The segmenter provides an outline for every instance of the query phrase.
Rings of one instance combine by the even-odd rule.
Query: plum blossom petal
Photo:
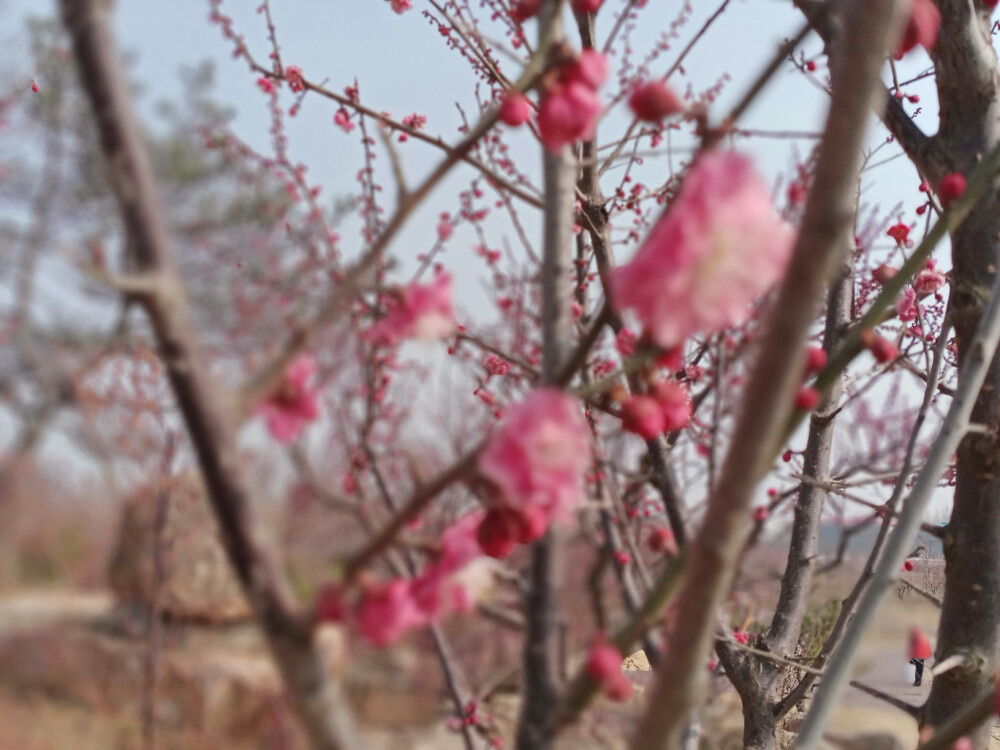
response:
[[[674,347],[695,333],[711,333],[746,320],[751,302],[784,276],[795,236],[790,228],[774,215],[768,191],[747,157],[729,151],[703,154],[691,169],[669,211],[659,220],[631,262],[615,270],[611,278],[612,302],[617,312],[633,309],[646,328],[645,334],[664,349]]]

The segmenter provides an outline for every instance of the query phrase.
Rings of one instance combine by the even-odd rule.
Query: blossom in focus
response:
[[[899,246],[908,246],[910,227],[902,222],[900,222],[890,227],[887,231],[887,235],[896,241]]]
[[[291,442],[297,438],[307,422],[313,421],[319,417],[319,391],[310,385],[316,371],[316,362],[311,356],[301,355],[291,362],[285,371],[281,384],[271,395],[260,404],[257,411],[263,414],[269,431],[274,438],[280,442]]]
[[[521,514],[537,508],[547,522],[563,517],[583,501],[581,484],[584,473],[591,462],[590,432],[577,400],[555,389],[543,388],[533,392],[522,402],[511,408],[506,420],[480,455],[478,466],[480,474],[494,486],[495,492],[491,500],[491,508],[511,510]]]
[[[695,333],[711,333],[745,320],[751,302],[783,276],[791,253],[794,232],[773,214],[769,192],[748,158],[731,151],[703,154],[692,167],[670,209],[661,217],[632,261],[611,273],[612,304],[618,314],[632,308],[646,328],[645,334],[664,349],[674,347]]]
[[[936,42],[941,21],[940,11],[932,0],[911,0],[909,14],[900,44],[895,55],[895,59],[899,60],[908,52],[918,46],[923,46],[929,53],[933,48]]]
[[[411,284],[396,292],[384,317],[377,321],[368,332],[368,336],[377,344],[391,346],[404,339],[411,338],[424,341],[432,341],[450,336],[457,328],[452,300],[451,275],[442,272],[429,284]]]

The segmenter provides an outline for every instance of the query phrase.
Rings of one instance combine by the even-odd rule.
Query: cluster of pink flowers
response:
[[[264,415],[268,429],[273,437],[280,442],[291,442],[297,438],[306,424],[319,418],[319,390],[310,385],[316,372],[316,362],[311,356],[303,355],[292,361],[285,371],[281,385],[266,399],[258,406],[257,411]]]
[[[694,163],[670,209],[658,222],[631,262],[615,270],[611,277],[612,304],[618,313],[632,308],[646,328],[645,335],[661,347],[670,349],[696,333],[714,332],[745,320],[750,303],[784,275],[794,240],[792,230],[774,215],[767,187],[756,174],[749,159],[732,151],[705,153]]]
[[[544,388],[532,392],[524,401],[512,408],[505,422],[492,438],[480,456],[478,463],[479,473],[490,483],[492,492],[487,502],[489,509],[477,533],[482,550],[491,557],[504,558],[516,543],[528,543],[540,537],[552,521],[561,519],[582,503],[582,478],[591,461],[590,431],[576,400],[555,389]]]
[[[424,341],[430,341],[445,338],[453,334],[457,327],[452,300],[451,275],[446,273],[440,273],[428,284],[411,284],[404,288],[395,291],[389,301],[389,308],[384,316],[368,331],[369,338],[379,345],[392,346],[404,339],[411,338]]]
[[[621,406],[622,425],[624,429],[638,435],[646,440],[651,440],[664,433],[677,432],[687,426],[692,414],[690,399],[687,389],[681,384],[672,380],[658,382],[650,387],[647,394],[635,394],[628,397]]]
[[[625,701],[633,695],[633,686],[630,680],[624,674],[621,667],[623,659],[621,652],[602,638],[598,638],[591,647],[587,657],[586,669],[588,676],[601,687],[606,696],[615,701]]]
[[[476,537],[476,531],[483,513],[474,513],[463,517],[442,534],[441,550],[420,575],[410,579],[401,578],[364,585],[354,601],[350,601],[342,588],[336,585],[327,586],[317,598],[315,608],[317,619],[345,623],[375,646],[386,646],[396,641],[410,630],[430,624],[449,612],[464,612],[471,609],[493,582],[492,562],[482,556]]]
[[[608,61],[602,53],[592,50],[584,50],[578,60],[564,64],[556,72],[555,79],[546,86],[538,111],[538,126],[543,144],[551,151],[558,151],[567,144],[593,137],[601,110],[601,104],[597,91],[604,82],[608,73]]]

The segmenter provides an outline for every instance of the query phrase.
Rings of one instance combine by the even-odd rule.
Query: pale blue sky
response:
[[[428,116],[427,131],[454,142],[460,122],[456,102],[472,117],[476,110],[474,79],[463,61],[443,44],[436,30],[420,15],[426,0],[414,0],[414,10],[397,17],[385,0],[271,0],[285,64],[298,64],[312,81],[328,79],[329,87],[338,90],[358,79],[365,104],[400,117],[414,111]],[[140,107],[150,120],[156,100],[176,99],[181,91],[178,70],[209,58],[217,64],[217,99],[237,109],[237,135],[264,153],[270,152],[268,100],[258,89],[244,62],[231,59],[231,46],[208,20],[208,0],[116,0],[116,27],[121,45],[137,55],[134,74],[147,90]],[[703,89],[727,74],[733,78],[712,110],[716,118],[726,111],[773,54],[781,40],[797,32],[803,21],[789,0],[735,0],[686,61],[686,76],[674,80],[677,88]],[[345,134],[333,124],[334,105],[310,95],[299,117],[288,120],[291,156],[310,165],[310,179],[323,185],[326,199],[358,191],[354,176],[362,164],[357,133]],[[790,66],[785,66],[740,124],[745,128],[816,131],[822,127],[827,96]],[[459,169],[408,225],[391,249],[406,261],[431,246],[438,213],[456,211],[456,193],[467,185],[472,172]],[[886,211],[902,199],[906,204],[905,220],[912,223],[919,198],[916,174],[907,160],[899,158],[865,181],[865,201],[881,204]],[[471,314],[481,307],[480,264],[471,251],[476,236],[462,228],[451,243],[444,260],[456,271],[458,302]],[[53,13],[56,4],[47,0],[0,0],[1,58],[28,59],[17,50],[23,15]],[[760,169],[769,179],[790,169],[795,154],[806,155],[813,142],[759,138],[741,143],[741,148],[755,155]],[[261,62],[269,52],[265,25],[252,0],[228,0],[222,5]],[[684,0],[651,0],[633,41],[640,55],[677,14]],[[663,73],[718,3],[696,0],[693,15],[672,48],[650,67],[654,74]],[[439,151],[413,141],[399,147],[412,185],[440,159]],[[925,82],[907,90],[921,95],[924,112],[918,122],[933,130],[936,113],[932,86]],[[539,148],[523,133],[512,139],[514,155],[524,164],[539,164]],[[607,0],[598,21],[598,39],[604,39],[623,0]],[[917,53],[899,68],[903,80],[920,71],[927,58]],[[358,233],[345,231],[343,245],[349,255],[361,248]],[[802,48],[809,56],[820,56],[821,44],[812,36]],[[614,130],[622,121],[621,109],[612,112],[603,127]],[[522,213],[530,232],[537,226],[537,212],[529,208]],[[498,213],[492,242],[510,231]],[[869,139],[873,145],[886,138],[884,129],[875,127]],[[388,172],[382,172],[387,195],[393,194]],[[818,77],[825,73],[825,58],[818,57]]]

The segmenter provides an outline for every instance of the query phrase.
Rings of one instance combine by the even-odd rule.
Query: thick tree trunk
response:
[[[935,658],[938,662],[956,654],[968,657],[964,666],[935,677],[924,720],[931,725],[939,724],[970,702],[996,669],[1000,631],[1000,449],[996,432],[1000,429],[1000,363],[995,359],[973,411],[972,422],[988,426],[986,434],[972,433],[964,439],[957,453],[957,482],[952,515],[945,534],[946,583]],[[953,239],[954,276],[952,306],[960,357],[965,355],[983,309],[984,295],[992,283],[1000,257],[1000,245],[996,240],[1000,227],[1000,202],[995,194],[981,204]],[[976,739],[977,747],[988,748],[989,726]]]
[[[1000,428],[1000,365],[995,359],[973,410],[972,421],[988,426],[987,432],[967,435],[957,453],[957,484],[952,515],[945,534],[946,583],[935,658],[938,662],[953,655],[967,656],[966,664],[934,679],[924,719],[927,724],[938,725],[971,701],[996,668],[1000,625],[1000,457],[997,433]],[[969,175],[981,157],[1000,141],[997,58],[989,42],[990,19],[986,10],[960,0],[939,0],[943,26],[934,53],[941,106],[941,127],[937,137],[956,170]],[[996,190],[986,195],[952,239],[954,272],[951,306],[960,359],[966,356],[1000,260],[1000,197]],[[973,739],[977,748],[989,748],[988,724]]]

